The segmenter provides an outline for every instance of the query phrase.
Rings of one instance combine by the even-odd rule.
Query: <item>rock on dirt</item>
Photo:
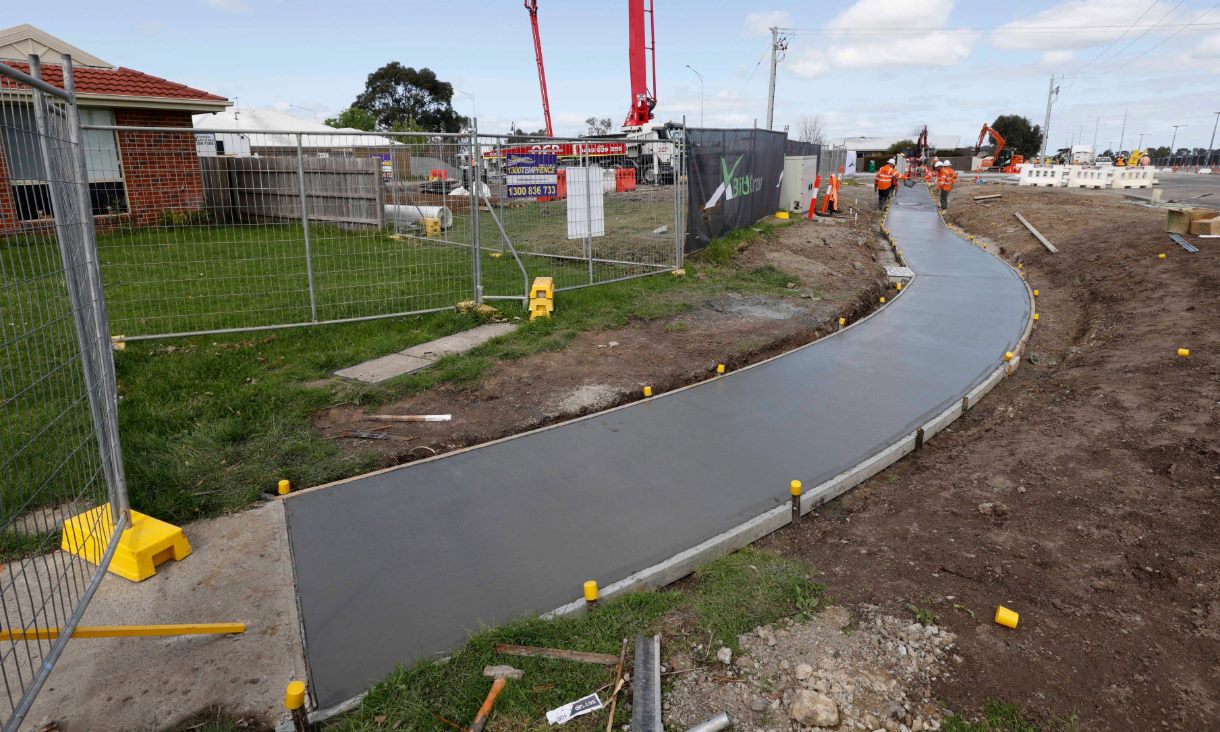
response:
[[[793,720],[805,726],[828,728],[837,726],[839,722],[839,714],[837,705],[828,697],[824,694],[805,689],[801,689],[796,692],[796,700],[791,706],[790,715]]]
[[[739,730],[859,729],[938,730],[944,721],[929,689],[934,680],[947,676],[956,638],[935,625],[925,626],[886,615],[873,605],[860,606],[855,621],[847,608],[833,605],[806,622],[783,621],[775,626],[763,626],[738,638],[741,649],[729,670],[714,663],[678,677],[666,698],[669,708],[665,720],[666,728],[687,728],[721,711],[726,712]],[[724,662],[729,648],[721,648],[716,660]],[[670,653],[685,656],[689,649],[671,649]]]
[[[564,396],[560,401],[547,411],[556,415],[568,415],[581,414],[601,410],[613,405],[624,393],[622,389],[606,384],[588,384],[577,387]],[[617,345],[616,341],[611,344]]]

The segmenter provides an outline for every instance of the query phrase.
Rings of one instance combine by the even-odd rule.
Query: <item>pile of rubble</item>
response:
[[[729,648],[719,648],[710,663],[696,669],[692,659],[713,655],[698,646],[671,655],[669,664],[675,680],[664,704],[665,726],[684,730],[720,712],[727,712],[737,730],[765,731],[819,729],[915,732],[940,729],[944,716],[929,692],[932,681],[949,673],[948,666],[962,659],[953,654],[955,636],[933,625],[910,622],[880,613],[879,608],[864,606],[855,619],[845,607],[832,606],[805,622],[786,621],[776,627],[763,626],[738,638],[741,651],[735,655]]]

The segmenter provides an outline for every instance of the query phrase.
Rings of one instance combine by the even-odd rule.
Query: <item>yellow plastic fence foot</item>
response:
[[[108,570],[135,583],[155,575],[156,566],[170,559],[180,561],[191,553],[191,546],[180,528],[135,511],[131,511],[132,526],[124,531]],[[64,524],[60,549],[99,565],[114,531],[114,525],[109,504],[105,504],[73,517]]]

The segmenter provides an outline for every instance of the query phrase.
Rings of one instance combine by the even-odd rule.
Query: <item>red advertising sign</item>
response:
[[[513,154],[523,155],[552,154],[561,157],[580,157],[585,156],[594,157],[617,156],[625,155],[627,146],[625,142],[603,142],[598,141],[583,143],[550,143],[544,142],[518,146],[491,149],[483,153],[484,158],[502,158]]]

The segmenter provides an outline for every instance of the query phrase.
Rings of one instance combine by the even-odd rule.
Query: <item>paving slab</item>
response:
[[[247,630],[241,635],[90,639],[76,639],[69,643],[27,717],[25,728],[36,729],[44,722],[55,721],[63,732],[166,729],[190,714],[218,705],[237,713],[257,715],[272,723],[281,712],[285,684],[306,674],[282,502],[276,501],[233,515],[192,523],[185,529],[194,552],[184,560],[159,565],[155,576],[137,584],[108,574],[84,614],[81,625],[156,624],[208,622],[246,622]]]
[[[861,323],[775,359],[695,386],[545,429],[296,494],[285,501],[314,696],[323,708],[349,699],[400,665],[443,654],[485,625],[551,610],[579,598],[583,580],[594,579],[606,587],[788,502],[789,480],[819,485],[902,439],[953,404],[1002,365],[1005,351],[1016,349],[1032,316],[1026,284],[1007,265],[946,230],[923,188],[900,189],[888,222],[917,277],[885,307]]]
[[[336,371],[336,375],[369,383],[378,383],[398,376],[414,373],[430,366],[443,357],[465,352],[494,338],[512,332],[517,326],[511,323],[491,323],[410,347],[399,352],[370,360],[357,365]]]

